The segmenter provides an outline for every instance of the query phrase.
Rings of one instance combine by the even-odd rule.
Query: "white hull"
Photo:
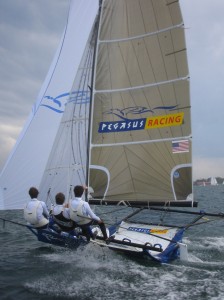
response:
[[[123,252],[130,253],[138,255],[146,255],[150,257],[155,260],[162,262],[167,262],[178,257],[179,255],[179,246],[181,242],[182,234],[177,237],[178,233],[180,229],[176,227],[172,227],[153,225],[149,225],[136,223],[122,222],[119,227],[117,231],[112,235],[114,238],[114,243],[112,238],[108,245],[102,240],[98,240],[92,241],[102,246],[107,246],[111,249]],[[141,248],[145,246],[150,246],[154,248],[158,249],[158,251]],[[128,245],[128,243],[141,245],[139,247],[137,246]],[[125,244],[120,244],[117,242],[125,242]],[[97,236],[101,236],[100,232]]]

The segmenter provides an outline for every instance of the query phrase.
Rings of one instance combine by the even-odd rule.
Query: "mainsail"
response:
[[[71,91],[86,46],[98,9],[98,0],[72,0],[70,6],[69,14],[65,30],[57,52],[30,116],[0,176],[0,209],[12,209],[23,208],[28,196],[27,192],[30,186],[39,186],[60,122]]]
[[[218,185],[217,180],[215,177],[211,177],[211,180],[210,178],[211,183],[209,184],[214,185]]]
[[[189,79],[184,30],[184,26],[180,9],[179,1],[167,0],[104,0],[102,4],[97,43],[94,84],[93,89],[90,148],[89,156],[90,160],[89,186],[93,187],[95,200],[91,200],[90,203],[124,203],[142,205],[155,203],[192,204],[192,170],[191,127],[190,112]]]

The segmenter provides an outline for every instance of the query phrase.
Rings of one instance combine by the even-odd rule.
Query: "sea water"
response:
[[[7,223],[4,228],[0,222],[0,300],[7,300],[29,300],[77,299],[81,300],[96,299],[123,299],[155,299],[172,300],[187,299],[196,300],[203,299],[224,300],[224,220],[191,227],[185,234],[184,241],[188,246],[189,258],[188,262],[177,260],[168,264],[159,264],[148,259],[135,258],[120,254],[106,248],[102,248],[96,245],[90,244],[74,251],[44,244],[37,241],[33,235],[24,227]],[[217,186],[195,187],[195,197],[199,202],[199,209],[211,212],[224,212],[224,185]],[[0,216],[18,222],[23,222],[22,211],[0,212]]]

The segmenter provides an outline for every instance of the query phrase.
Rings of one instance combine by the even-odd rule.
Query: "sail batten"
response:
[[[150,32],[140,35],[126,38],[120,39],[103,40],[99,40],[99,44],[108,43],[123,42],[131,40],[133,40],[150,36],[157,35],[161,33],[163,33],[177,28],[181,28],[185,25],[182,23],[179,24],[171,27],[170,27],[160,30],[154,32]]]
[[[157,142],[172,141],[172,142],[177,141],[181,139],[182,140],[186,139],[187,140],[191,139],[193,137],[190,135],[188,136],[184,136],[172,138],[152,140],[140,141],[134,141],[122,143],[118,143],[104,144],[91,144],[90,148],[95,147],[106,147],[123,146],[127,145],[142,144],[153,143]]]
[[[161,82],[151,83],[139,86],[130,87],[121,89],[101,90],[97,90],[94,92],[101,93],[107,93],[118,92],[129,91],[141,89],[149,87],[154,87],[171,83],[176,83],[174,82],[189,80],[189,75],[187,75],[187,76],[170,80],[163,81]]]

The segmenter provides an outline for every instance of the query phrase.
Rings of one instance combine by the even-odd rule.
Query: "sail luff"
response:
[[[99,0],[99,4],[98,17],[97,23],[96,38],[94,50],[94,54],[93,69],[92,76],[91,95],[90,103],[89,122],[88,140],[87,151],[87,157],[86,184],[87,187],[92,188],[90,184],[90,178],[91,158],[92,140],[93,122],[93,114],[94,102],[95,88],[96,68],[97,61],[96,58],[98,50],[99,44],[99,35],[101,23],[102,8],[104,1],[105,0]]]
[[[90,188],[89,185],[89,175],[91,155],[91,143],[92,127],[93,107],[93,103],[94,99],[93,94],[94,96],[95,74],[96,61],[97,45],[98,45],[97,41],[99,33],[100,20],[101,10],[102,0],[99,0],[99,7],[96,21],[95,30],[94,37],[95,35],[94,44],[93,64],[90,92],[90,101],[89,118],[88,129],[87,148],[87,154],[86,173],[86,186]],[[88,202],[88,193],[87,194],[86,192],[85,197]]]

